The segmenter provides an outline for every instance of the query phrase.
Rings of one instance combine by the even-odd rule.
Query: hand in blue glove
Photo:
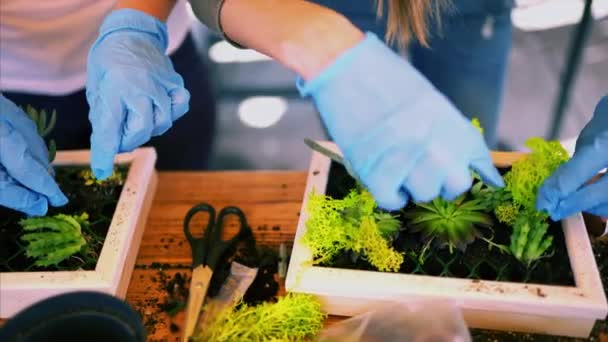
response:
[[[36,125],[20,108],[0,94],[0,205],[20,211],[30,215],[43,215],[47,213],[49,203],[54,206],[60,206],[65,204],[69,201],[61,191],[49,172],[50,168],[47,148],[44,142],[37,132]]]
[[[311,95],[330,133],[358,177],[374,196],[380,207],[390,210],[402,208],[411,198],[417,202],[425,202],[439,196],[445,199],[453,199],[469,189],[472,183],[471,169],[477,171],[487,184],[498,187],[504,186],[502,178],[494,166],[488,149],[481,135],[459,111],[405,60],[392,51],[374,35],[368,33],[364,40],[338,57],[325,71],[307,83],[299,82],[298,86],[302,95]]]
[[[145,143],[153,136],[161,135],[171,127],[172,123],[188,111],[190,94],[184,87],[183,79],[175,72],[171,61],[165,53],[168,42],[166,25],[155,18],[139,11],[128,9],[121,9],[113,12],[105,19],[100,29],[100,34],[89,53],[87,69],[87,97],[90,107],[89,119],[92,125],[91,150],[91,166],[97,179],[104,179],[112,174],[114,157],[118,153],[131,151]]]
[[[539,190],[537,198],[537,209],[548,212],[553,220],[560,220],[573,214],[583,211],[602,217],[608,217],[608,176],[604,176],[592,184],[585,185],[604,168],[608,167],[608,96],[606,96],[597,105],[591,120],[583,129],[577,141],[574,155],[569,161],[556,170],[554,174],[546,180]]]

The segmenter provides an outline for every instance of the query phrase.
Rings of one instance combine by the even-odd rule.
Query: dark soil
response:
[[[69,204],[58,208],[50,207],[47,215],[52,216],[58,214],[79,215],[84,212],[88,213],[91,226],[82,231],[87,243],[80,252],[65,260],[56,266],[42,267],[34,266],[35,260],[27,257],[25,253],[25,244],[19,239],[23,233],[18,221],[26,216],[18,212],[5,208],[0,208],[0,272],[38,271],[71,270],[81,269],[86,270],[94,270],[100,253],[119,197],[122,190],[122,185],[111,183],[100,185],[95,184],[87,186],[79,174],[82,170],[86,170],[89,166],[71,166],[67,167],[55,167],[56,180],[62,190],[69,199]],[[126,174],[129,166],[121,166],[118,171]]]

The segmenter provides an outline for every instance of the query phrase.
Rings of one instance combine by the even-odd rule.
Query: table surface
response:
[[[189,266],[191,261],[190,247],[185,239],[182,228],[184,216],[191,207],[200,202],[206,202],[218,208],[235,204],[244,211],[258,244],[277,248],[281,243],[285,243],[290,251],[294,239],[306,180],[306,172],[281,172],[270,171],[266,172],[160,172],[157,190],[148,219],[127,294],[127,301],[142,314],[144,322],[148,329],[150,341],[177,341],[180,337],[183,320],[183,312],[171,317],[158,307],[167,298],[166,281],[160,281],[161,278],[173,277],[177,272],[188,278],[190,274]],[[281,288],[280,293],[284,291],[283,282],[280,281]]]
[[[150,212],[127,293],[127,301],[141,314],[148,331],[148,341],[179,341],[184,318],[183,311],[171,317],[160,307],[167,299],[167,280],[172,278],[178,273],[187,279],[189,278],[191,257],[190,247],[183,234],[183,219],[187,211],[194,205],[201,202],[206,202],[218,208],[235,204],[244,211],[258,244],[278,248],[281,243],[285,243],[290,251],[296,231],[306,179],[306,172],[265,171],[261,172],[161,172],[156,193]],[[339,321],[341,317],[329,317],[326,321],[326,326]],[[284,282],[278,278],[280,286],[279,295],[284,294]],[[228,235],[232,228],[236,227],[235,222],[229,222]]]

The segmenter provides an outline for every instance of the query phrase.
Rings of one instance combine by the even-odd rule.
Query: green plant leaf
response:
[[[39,114],[39,119],[37,123],[38,127],[38,131],[41,136],[41,137],[45,138],[47,133],[45,132],[46,128],[47,115],[45,110],[41,110]]]
[[[22,241],[27,242],[26,248],[26,255],[36,259],[35,265],[40,266],[45,266],[56,265],[74,254],[79,252],[86,242],[82,234],[81,224],[89,217],[85,213],[77,217],[61,214],[50,217],[36,217],[24,219],[19,222],[25,232],[21,237]]]
[[[42,136],[44,137],[48,136],[52,131],[54,128],[56,124],[57,113],[56,110],[53,110],[50,117],[50,121],[47,126],[45,121],[45,124],[43,125],[44,129]]]
[[[404,217],[408,219],[411,226],[410,230],[421,233],[424,239],[435,239],[440,246],[448,246],[451,250],[455,246],[460,249],[464,249],[468,243],[474,241],[475,237],[480,236],[477,226],[488,226],[492,224],[492,219],[484,212],[486,209],[478,199],[467,200],[466,195],[462,195],[453,201],[447,201],[438,197],[429,203],[419,203],[413,208],[403,209]]]
[[[50,139],[48,148],[49,162],[51,163],[53,162],[56,156],[56,145],[55,140],[51,140]]]

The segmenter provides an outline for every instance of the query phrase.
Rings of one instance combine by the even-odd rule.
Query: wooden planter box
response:
[[[0,273],[0,318],[9,318],[19,311],[36,302],[57,294],[83,290],[104,292],[121,298],[125,297],[146,222],[157,184],[157,175],[155,170],[156,154],[154,148],[140,148],[133,152],[119,155],[115,161],[119,164],[130,164],[129,170],[99,257],[95,270],[85,271],[18,272],[10,272]],[[62,151],[57,154],[53,165],[89,165],[90,151]]]
[[[312,254],[301,241],[306,229],[305,223],[307,219],[306,204],[313,188],[317,193],[325,193],[331,163],[330,159],[317,152],[313,152],[299,221],[286,282],[287,291],[314,294],[322,301],[324,310],[331,315],[353,316],[364,312],[386,302],[435,299],[452,301],[460,307],[469,327],[579,337],[588,337],[596,320],[605,318],[608,312],[608,306],[586,229],[581,214],[566,219],[562,223],[566,243],[576,286],[572,287],[438,277],[311,266]],[[510,166],[512,162],[521,157],[522,153],[503,153],[497,152],[492,154],[496,165],[500,167]],[[334,143],[321,143],[326,147],[338,153]]]

